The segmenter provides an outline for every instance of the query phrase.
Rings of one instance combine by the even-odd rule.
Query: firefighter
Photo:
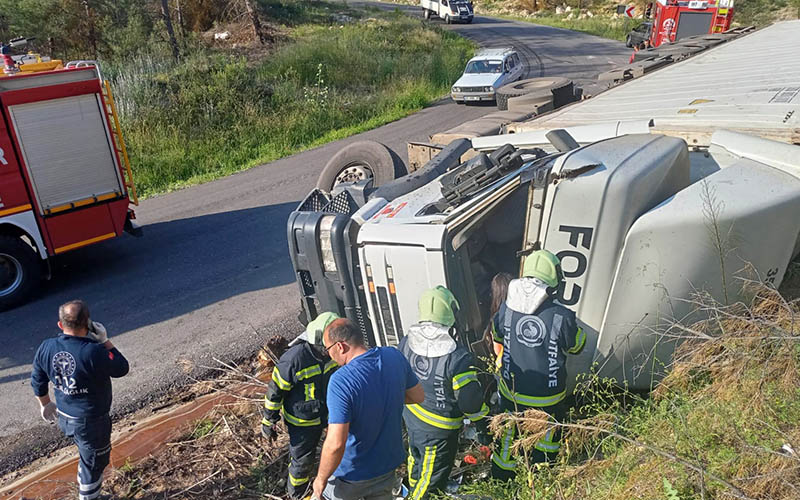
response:
[[[433,492],[444,490],[453,466],[458,446],[458,438],[465,417],[475,423],[479,438],[484,444],[489,444],[490,440],[486,431],[486,419],[489,409],[483,400],[483,391],[478,381],[476,363],[472,354],[454,340],[455,313],[459,306],[453,294],[446,287],[438,286],[423,293],[419,301],[419,322],[410,327],[398,347],[408,360],[420,381],[425,393],[425,400],[420,404],[406,404],[403,415],[408,433],[409,451],[408,464],[410,500],[418,500]]]
[[[523,277],[510,282],[506,300],[492,320],[494,339],[503,345],[498,385],[501,410],[515,412],[535,408],[546,412],[557,421],[563,419],[565,412],[563,401],[566,396],[567,377],[566,355],[580,353],[585,343],[585,332],[577,325],[575,314],[555,301],[554,296],[562,279],[559,259],[553,253],[539,249],[526,258],[523,267]],[[492,457],[492,478],[507,480],[514,477],[515,463],[511,457],[510,448],[514,438],[514,427],[510,426],[498,439]],[[554,460],[560,448],[560,433],[557,427],[551,427],[535,445],[531,455],[532,462],[542,462]]]
[[[339,318],[335,313],[325,312],[309,323],[304,332],[290,343],[290,347],[281,357],[273,370],[262,412],[261,435],[272,443],[277,435],[275,425],[282,414],[288,430],[290,463],[288,471],[287,491],[290,498],[302,498],[308,488],[317,448],[322,432],[327,424],[327,408],[325,402],[328,380],[337,366],[329,357],[323,346],[323,332],[330,323]]]

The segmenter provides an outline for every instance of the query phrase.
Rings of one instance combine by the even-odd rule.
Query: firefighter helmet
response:
[[[457,300],[450,290],[440,285],[425,291],[419,299],[419,322],[429,321],[441,324],[450,327],[455,324],[455,313],[459,308]]]
[[[313,321],[309,322],[304,332],[294,341],[289,344],[293,345],[302,340],[314,345],[323,345],[323,334],[326,327],[335,320],[341,318],[338,314],[331,312],[323,312],[316,317]]]
[[[531,277],[538,278],[550,287],[557,287],[560,280],[560,261],[554,254],[546,250],[537,250],[530,254],[525,260],[523,266],[523,277]]]

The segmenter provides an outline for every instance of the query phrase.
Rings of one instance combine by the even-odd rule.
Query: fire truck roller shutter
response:
[[[98,94],[89,94],[9,106],[11,120],[20,144],[22,155],[41,213],[94,197],[107,197],[124,193],[122,181]]]

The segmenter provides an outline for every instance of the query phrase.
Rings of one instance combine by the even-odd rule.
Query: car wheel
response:
[[[466,21],[467,24],[471,24],[473,22],[473,18],[468,18]]]
[[[387,183],[405,174],[406,170],[402,160],[396,154],[383,144],[373,141],[358,141],[346,146],[333,156],[325,166],[315,186],[322,191],[329,192],[337,185],[369,179],[373,179],[373,187],[377,187]]]
[[[427,9],[423,9],[423,16],[425,20],[430,20],[431,16],[431,11]]]
[[[0,310],[5,310],[25,302],[30,296],[40,283],[42,276],[42,265],[41,260],[35,251],[19,237],[13,236],[0,236]]]
[[[452,20],[450,16],[448,15],[446,15],[445,20],[446,24],[452,24]]]
[[[632,39],[630,34],[628,35],[627,36],[625,42],[626,47],[631,48],[633,47]]]

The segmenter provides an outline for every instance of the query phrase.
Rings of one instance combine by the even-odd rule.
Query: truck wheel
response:
[[[497,89],[495,93],[499,108],[502,98],[507,102],[508,98],[517,96],[533,94],[552,95],[554,102],[554,107],[557,108],[574,100],[574,93],[573,82],[569,79],[557,77],[543,77],[522,80],[503,86]]]
[[[0,310],[5,310],[20,304],[27,300],[40,283],[42,276],[41,260],[33,249],[20,238],[12,236],[0,236]]]
[[[431,11],[427,9],[423,8],[423,18],[426,20],[430,20],[431,16]]]
[[[504,111],[508,109],[508,102],[509,96],[505,94],[496,93],[495,95],[496,105],[499,111]]]
[[[358,141],[346,146],[333,156],[324,167],[316,185],[318,189],[329,192],[338,184],[361,181],[367,179],[373,179],[373,187],[378,187],[406,174],[406,170],[402,160],[396,154],[383,144],[373,141]]]

